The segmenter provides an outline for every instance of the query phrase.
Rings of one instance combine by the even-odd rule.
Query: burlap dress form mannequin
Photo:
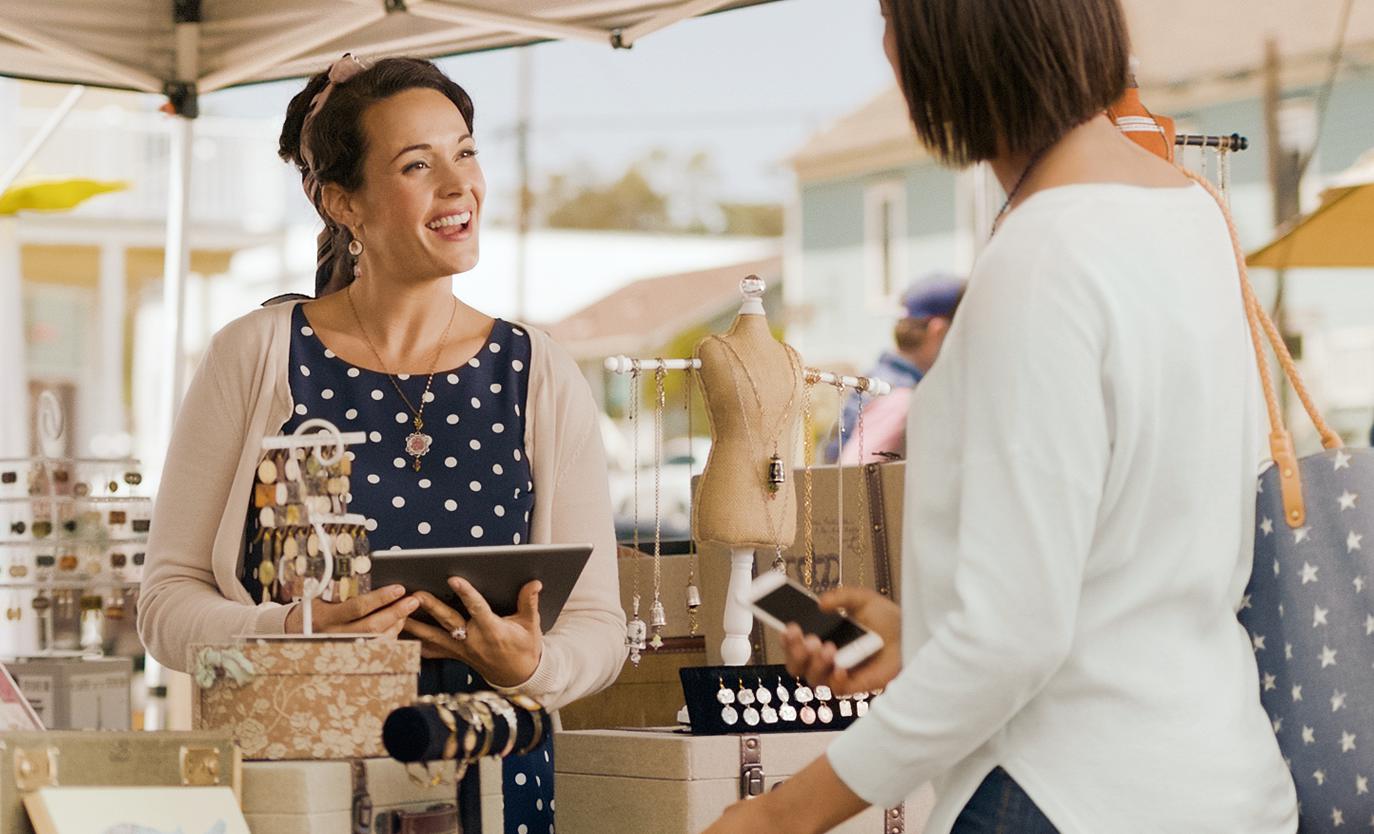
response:
[[[791,545],[796,535],[796,493],[790,482],[773,492],[768,486],[769,461],[775,453],[782,459],[783,470],[789,478],[794,466],[795,441],[802,401],[802,365],[795,352],[772,337],[765,315],[741,312],[726,333],[701,340],[694,354],[701,362],[699,375],[711,429],[712,445],[693,505],[693,535],[696,540],[720,543],[733,547],[784,548]],[[757,398],[750,382],[758,385]]]

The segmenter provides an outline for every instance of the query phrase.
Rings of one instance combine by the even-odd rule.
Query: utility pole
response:
[[[529,150],[530,119],[532,102],[532,48],[527,46],[517,50],[517,104],[518,112],[516,128],[518,179],[519,188],[516,245],[516,267],[515,284],[516,288],[515,317],[517,321],[524,321],[528,314],[527,302],[528,288],[528,236],[531,223],[532,203]]]
[[[1264,87],[1264,119],[1266,139],[1268,178],[1272,197],[1273,223],[1276,230],[1282,227],[1300,212],[1300,168],[1301,150],[1285,147],[1280,117],[1281,101],[1280,55],[1276,41],[1271,38],[1266,41],[1263,71]],[[1288,328],[1285,305],[1286,285],[1286,269],[1281,266],[1276,271],[1276,285],[1272,316],[1279,331],[1291,351],[1295,342]],[[1283,413],[1287,413],[1290,396],[1290,390],[1286,378],[1280,375],[1278,388]]]

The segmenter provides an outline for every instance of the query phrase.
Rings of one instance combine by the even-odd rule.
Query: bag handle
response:
[[[1216,202],[1224,218],[1233,248],[1251,340],[1255,355],[1271,429],[1269,440],[1271,455],[1278,470],[1286,520],[1290,527],[1301,527],[1305,522],[1305,506],[1302,494],[1298,463],[1291,435],[1284,422],[1264,349],[1267,340],[1285,375],[1320,435],[1322,446],[1327,450],[1341,448],[1343,443],[1338,434],[1329,426],[1316,406],[1277,327],[1257,299],[1248,276],[1248,270],[1233,218],[1224,200],[1212,184],[1192,171],[1180,169],[1187,176],[1206,190]]]

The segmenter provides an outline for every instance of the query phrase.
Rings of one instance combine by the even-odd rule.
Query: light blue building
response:
[[[789,215],[785,297],[788,311],[788,338],[816,365],[864,370],[890,342],[900,294],[912,280],[934,269],[967,273],[1004,196],[984,167],[958,172],[941,167],[921,149],[910,126],[903,98],[895,86],[811,138],[790,160],[799,187]],[[1363,270],[1289,271],[1285,305],[1290,328],[1302,336],[1305,373],[1341,431],[1352,439],[1367,436],[1374,409],[1374,272]],[[1316,208],[1324,182],[1351,166],[1374,144],[1374,24],[1351,28],[1371,33],[1360,45],[1349,46],[1318,137],[1318,102],[1330,54],[1320,50],[1285,55],[1278,118],[1284,153],[1316,152],[1301,185],[1303,210]],[[1246,136],[1250,149],[1231,155],[1230,178],[1233,209],[1245,246],[1253,251],[1274,236],[1261,69],[1213,67],[1192,79],[1142,85],[1142,99],[1156,112],[1176,118],[1180,132]],[[1183,158],[1186,166],[1218,180],[1218,158],[1191,148]],[[1274,273],[1256,269],[1254,277],[1262,299],[1273,298]],[[1330,37],[1324,16],[1307,41],[1325,43]]]

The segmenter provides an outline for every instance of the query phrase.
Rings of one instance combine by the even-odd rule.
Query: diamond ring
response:
[[[467,637],[467,629],[465,625],[454,628],[450,633],[451,637],[459,641],[464,641]]]

